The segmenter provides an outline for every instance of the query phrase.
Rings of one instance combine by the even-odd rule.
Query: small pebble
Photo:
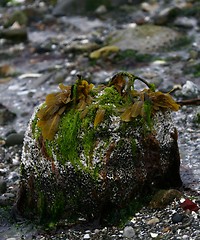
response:
[[[172,222],[175,223],[182,222],[183,218],[183,216],[178,213],[174,213],[172,216]]]
[[[158,218],[153,218],[147,221],[148,226],[149,225],[154,225],[160,221]]]
[[[153,233],[151,232],[150,234],[152,238],[157,238],[158,236],[158,234],[157,233]]]
[[[7,139],[6,137],[5,145],[8,146],[20,145],[23,144],[24,134],[18,133],[13,133],[9,135],[8,135]]]
[[[84,239],[90,239],[90,235],[88,233],[84,235],[83,238]]]
[[[126,238],[128,238],[129,239],[134,237],[135,236],[135,232],[133,228],[134,227],[128,226],[127,225],[124,229],[123,233],[123,237]]]

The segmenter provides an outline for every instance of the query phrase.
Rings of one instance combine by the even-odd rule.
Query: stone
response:
[[[5,39],[10,40],[14,42],[24,42],[28,41],[28,33],[26,28],[24,27],[20,27],[22,28],[17,28],[1,29],[0,32],[0,39]]]
[[[183,85],[182,89],[182,93],[183,97],[188,99],[189,98],[197,98],[200,94],[200,90],[197,85],[190,81],[185,81],[187,82]]]
[[[123,233],[123,237],[128,239],[132,239],[135,235],[135,229],[134,231],[133,227],[129,226],[126,226],[124,229]]]
[[[151,208],[162,209],[166,207],[169,204],[175,199],[180,199],[182,197],[182,193],[179,191],[175,189],[171,189],[167,190],[159,190],[153,197],[149,204]]]
[[[149,225],[154,225],[160,221],[156,216],[155,218],[153,218],[147,221],[146,223]]]
[[[90,239],[90,235],[88,233],[84,235],[83,238],[84,239]]]
[[[12,133],[8,135],[5,141],[5,145],[8,146],[20,145],[23,144],[24,134],[22,133]]]
[[[179,39],[181,38],[181,34],[167,27],[159,26],[148,24],[145,25],[138,26],[132,27],[128,27],[124,29],[115,31],[113,32],[109,35],[107,40],[109,45],[114,45],[118,47],[122,50],[130,49],[135,50],[136,50],[140,53],[151,53],[162,49],[163,48],[169,47]]]
[[[152,238],[157,238],[159,236],[157,235],[159,234],[150,232],[151,239]]]
[[[172,216],[172,221],[175,225],[175,223],[182,222],[182,221],[184,217],[184,216],[178,213],[174,213]]]
[[[136,204],[154,188],[161,188],[180,187],[182,183],[179,172],[180,160],[177,142],[177,133],[172,121],[170,111],[159,111],[153,115],[149,126],[142,116],[129,121],[123,119],[120,111],[128,104],[133,104],[124,99],[125,93],[121,95],[111,82],[108,86],[91,89],[92,102],[84,108],[84,104],[78,104],[79,110],[73,104],[61,117],[57,132],[52,137],[52,131],[46,131],[51,134],[44,136],[44,131],[38,127],[38,110],[41,106],[37,107],[29,123],[25,136],[21,164],[20,188],[16,204],[19,211],[23,215],[30,218],[34,217],[43,221],[48,221],[66,218],[72,222],[83,217],[87,220],[101,218],[101,221],[115,214],[119,215],[121,210]],[[88,84],[80,79],[71,89],[76,89],[76,84]]]

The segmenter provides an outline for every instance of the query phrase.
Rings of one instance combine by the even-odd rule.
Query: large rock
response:
[[[170,111],[161,107],[158,111],[149,115],[145,110],[150,97],[147,91],[139,96],[143,99],[143,107],[140,112],[141,116],[135,116],[132,111],[132,116],[129,120],[126,113],[129,106],[133,104],[132,99],[133,93],[129,84],[126,86],[124,78],[119,74],[112,79],[119,81],[106,87],[93,88],[85,99],[86,107],[80,98],[74,106],[74,95],[71,96],[73,102],[68,102],[68,107],[61,116],[58,129],[55,135],[47,132],[48,128],[40,121],[42,109],[48,105],[42,105],[36,109],[30,121],[25,137],[22,157],[20,189],[17,204],[18,210],[27,217],[37,217],[42,220],[52,221],[61,218],[66,218],[69,222],[81,218],[91,219],[100,217],[105,218],[110,214],[128,206],[146,193],[150,193],[155,188],[181,187],[181,180],[179,174],[180,157],[177,142],[177,133],[171,118]],[[85,85],[92,86],[82,82],[80,86],[76,84],[70,89],[79,91]],[[63,103],[64,99],[59,98],[58,102]],[[134,95],[134,101],[139,98]],[[45,127],[40,129],[37,125]],[[143,98],[145,94],[147,101]]]
[[[164,48],[165,50],[168,46],[168,48],[174,44],[182,38],[181,34],[178,32],[170,28],[162,26],[158,26],[150,24],[145,24],[147,25],[141,25],[132,27],[128,27],[124,29],[120,30],[114,31],[108,36],[108,44],[117,46],[118,47],[122,50],[130,49],[135,50],[141,53],[150,53],[155,52]]]

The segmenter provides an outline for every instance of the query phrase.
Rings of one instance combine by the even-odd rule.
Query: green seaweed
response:
[[[74,109],[72,109],[64,115],[61,120],[57,136],[56,143],[57,146],[59,150],[59,156],[63,156],[58,160],[63,164],[65,164],[69,160],[74,167],[81,166],[80,157],[79,158],[78,147],[78,142],[77,138],[80,127],[81,122],[80,119],[80,113]]]

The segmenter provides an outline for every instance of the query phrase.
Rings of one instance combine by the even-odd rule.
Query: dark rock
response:
[[[28,39],[28,33],[26,28],[21,28],[17,29],[19,28],[14,29],[8,28],[10,29],[1,29],[0,32],[0,38],[1,38],[13,41],[14,42],[26,42]]]
[[[8,110],[4,105],[0,104],[0,125],[3,126],[8,124],[14,121],[14,120],[16,116],[16,114]]]
[[[172,221],[174,224],[177,223],[182,222],[182,221],[184,217],[184,216],[178,213],[174,213],[172,216]]]
[[[24,134],[22,133],[13,133],[9,135],[8,135],[5,141],[5,146],[10,146],[19,145],[23,144]]]
[[[171,190],[161,190],[156,193],[153,197],[150,203],[150,207],[158,209],[162,209],[166,207],[169,204],[175,199],[180,199],[182,197],[182,193],[177,190],[173,189],[169,189]]]

